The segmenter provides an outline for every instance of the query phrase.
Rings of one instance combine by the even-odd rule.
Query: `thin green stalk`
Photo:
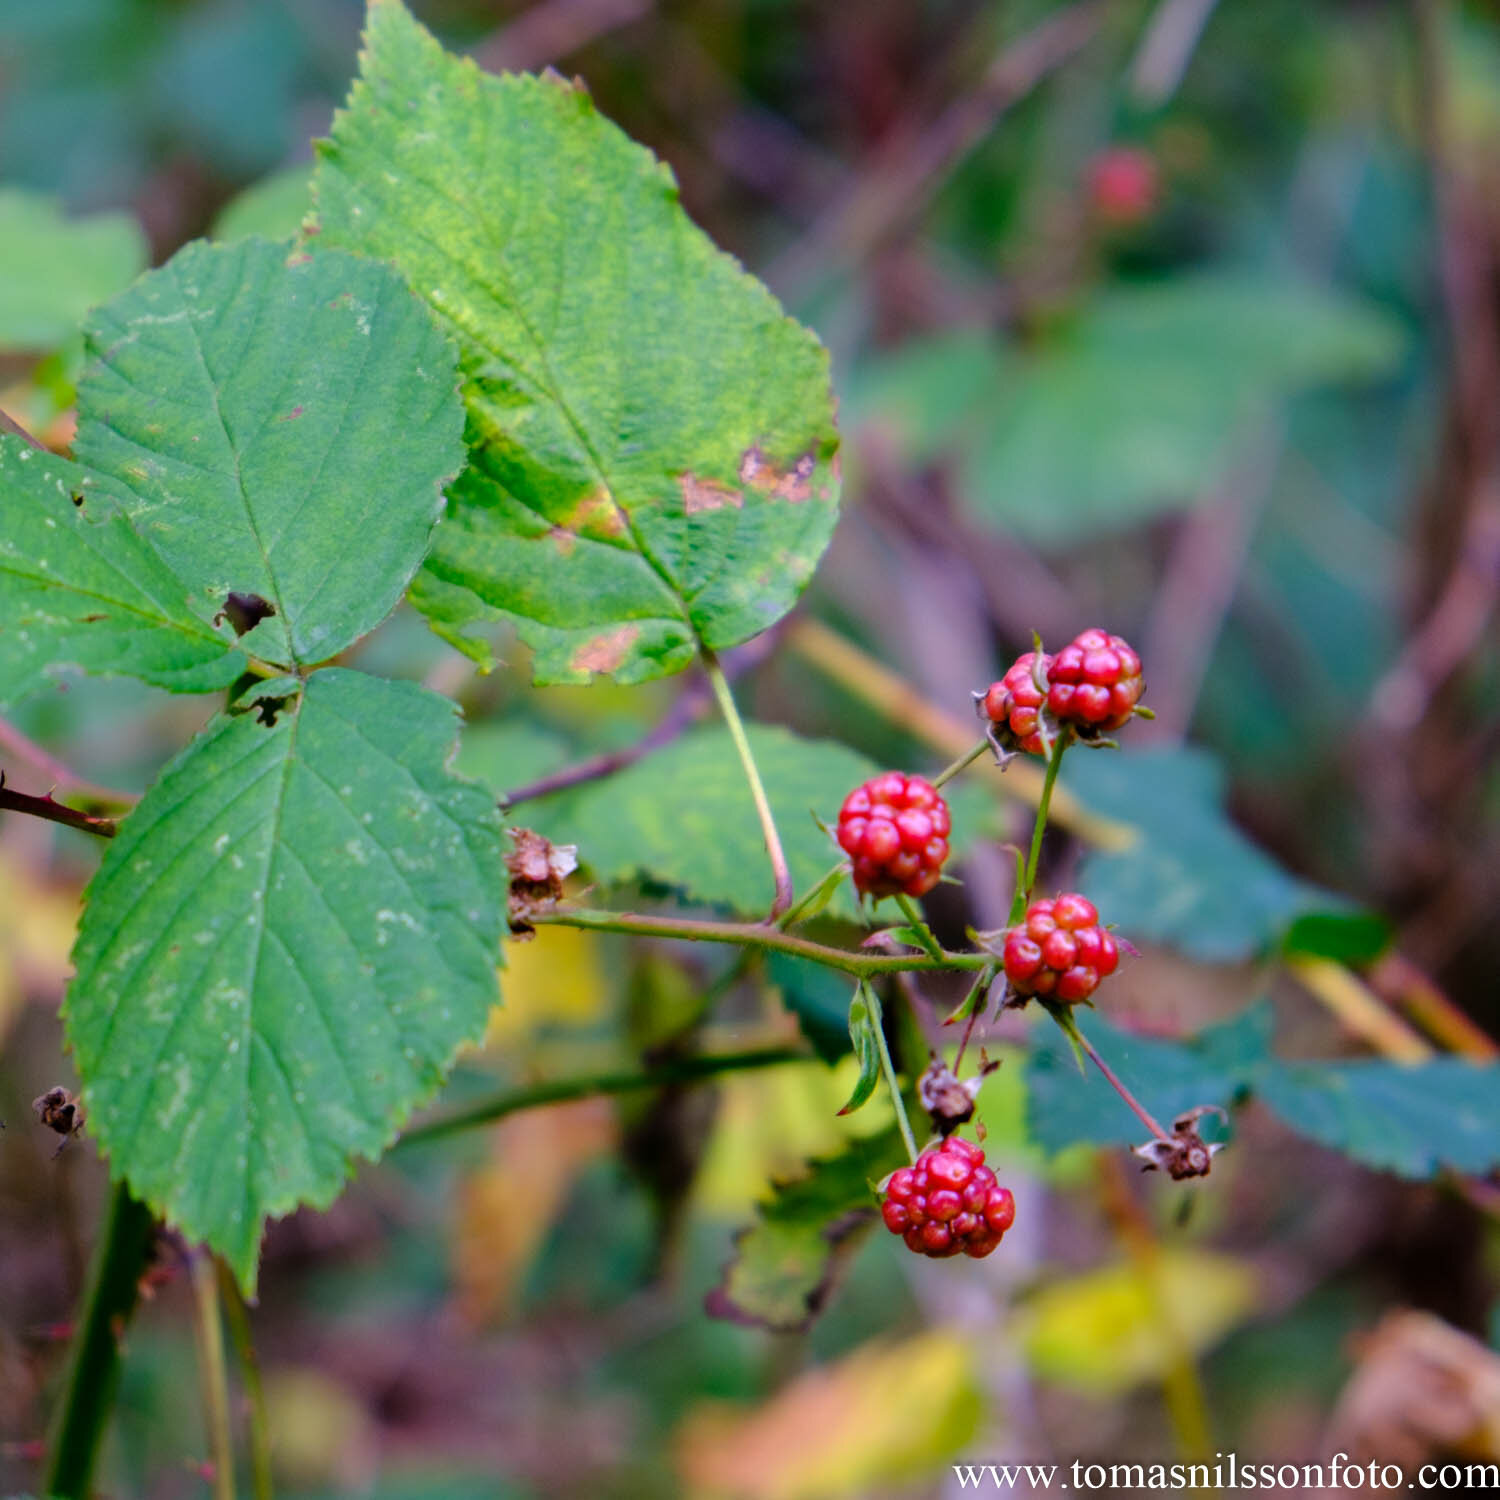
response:
[[[532,916],[535,926],[554,925],[663,938],[726,943],[784,953],[809,960],[860,978],[882,973],[950,969],[981,969],[992,960],[989,954],[941,952],[940,956],[865,953],[830,947],[763,924],[731,923],[586,909],[561,909]]]
[[[807,891],[776,919],[775,925],[786,931],[805,918],[815,914],[810,908],[817,906],[818,911],[831,897],[833,888],[849,870],[848,859],[840,859]]]
[[[772,921],[792,906],[794,891],[789,868],[771,807],[728,681],[714,653],[704,646],[702,657],[711,686],[739,756],[754,800],[775,882],[775,895],[769,915]]]
[[[74,1339],[62,1402],[56,1414],[50,1441],[50,1459],[42,1492],[56,1500],[87,1500],[98,1454],[112,1406],[119,1371],[119,1343],[137,1300],[139,1279],[147,1265],[154,1236],[154,1217],[122,1184],[115,1185],[95,1257],[84,1312]]]
[[[1058,735],[1048,759],[1042,791],[1039,799],[1026,868],[1024,898],[1028,903],[1034,890],[1041,848],[1053,792],[1063,758],[1070,742],[1070,733],[1065,727]]]
[[[533,1084],[504,1090],[488,1098],[426,1122],[406,1132],[397,1143],[398,1148],[431,1141],[486,1124],[523,1110],[590,1097],[614,1095],[656,1089],[668,1084],[694,1081],[723,1073],[807,1061],[811,1054],[798,1047],[778,1046],[732,1053],[678,1058],[650,1070],[594,1074]]]
[[[890,1053],[879,1011],[876,1011],[877,1021],[873,1028],[883,1074],[890,1093],[899,1128],[910,1159],[915,1164],[918,1154],[916,1144],[906,1110],[903,1096]]]
[[[900,909],[918,940],[919,945],[929,956],[941,960],[944,956],[941,946],[928,926],[922,913],[911,897],[901,892],[895,898]]]
[[[226,1324],[239,1362],[247,1407],[252,1489],[255,1500],[274,1500],[268,1417],[260,1371],[247,1309],[233,1276],[221,1261],[215,1261]]]
[[[218,1289],[218,1278],[211,1252],[199,1248],[191,1253],[190,1269],[195,1311],[195,1330],[205,1411],[205,1421],[212,1457],[215,1500],[235,1500],[235,1476],[228,1383]]]
[[[940,788],[981,757],[990,747],[989,739],[981,739],[978,743],[946,767],[930,783],[936,788]]]

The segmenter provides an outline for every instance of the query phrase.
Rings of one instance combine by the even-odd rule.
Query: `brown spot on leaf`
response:
[[[683,496],[685,513],[689,516],[730,506],[738,509],[743,507],[743,495],[739,490],[710,479],[703,479],[689,471],[678,477]]]
[[[558,526],[583,538],[607,541],[616,539],[623,535],[627,528],[624,514],[606,489],[599,488],[582,497],[567,514],[559,518]]]
[[[611,673],[620,667],[640,632],[638,626],[627,624],[585,642],[575,650],[569,664],[576,670],[598,673]]]
[[[277,419],[281,421],[290,421],[299,418],[304,412],[304,408],[300,403],[283,416]]]
[[[757,445],[752,445],[742,456],[739,468],[739,478],[758,492],[774,498],[800,504],[811,496],[811,480],[816,468],[816,461],[812,452],[805,453],[783,468]]]
[[[574,533],[560,526],[552,526],[547,534],[554,543],[560,556],[567,557],[571,555],[577,543],[578,538]]]

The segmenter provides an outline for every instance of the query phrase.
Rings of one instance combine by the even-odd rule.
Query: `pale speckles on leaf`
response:
[[[627,624],[593,638],[579,646],[572,655],[570,664],[575,670],[596,673],[609,673],[618,669],[626,659],[633,644],[640,634],[638,626]]]
[[[685,512],[689,516],[730,506],[739,509],[743,507],[744,497],[738,489],[710,479],[704,479],[689,471],[679,476],[679,484],[682,492]]]
[[[795,503],[805,502],[811,495],[811,480],[816,468],[816,460],[812,453],[804,453],[786,467],[780,466],[757,445],[753,445],[742,454],[738,477],[756,491],[769,497]]]

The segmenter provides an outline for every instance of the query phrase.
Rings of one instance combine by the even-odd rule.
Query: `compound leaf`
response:
[[[454,354],[427,312],[391,269],[338,252],[289,254],[286,246],[252,239],[225,246],[195,242],[89,318],[85,338],[94,362],[80,385],[77,457],[121,485],[137,529],[182,581],[193,613],[211,619],[231,592],[261,599],[274,609],[245,633],[244,647],[271,663],[311,665],[333,656],[385,618],[421,562],[443,504],[442,487],[464,461]]]
[[[683,668],[701,643],[718,650],[751,637],[790,609],[821,556],[836,520],[838,473],[827,355],[813,335],[786,317],[772,296],[690,223],[669,171],[598,114],[587,94],[553,75],[493,77],[446,53],[397,0],[372,0],[361,76],[321,152],[315,183],[321,238],[397,264],[464,347],[471,465],[452,490],[455,507],[412,594],[441,634],[483,657],[464,629],[481,619],[509,618],[534,650],[538,681],[584,681],[597,672],[636,682]]]
[[[451,704],[419,688],[335,668],[315,674],[270,726],[253,714],[218,718],[176,759],[123,825],[89,888],[65,1013],[68,1037],[85,1083],[90,1128],[134,1192],[189,1236],[222,1252],[247,1290],[253,1290],[262,1223],[303,1203],[325,1206],[338,1193],[356,1157],[377,1157],[410,1111],[434,1091],[459,1045],[481,1035],[494,997],[504,877],[499,819],[488,795],[444,769],[457,729]]]
[[[245,667],[227,626],[218,630],[188,610],[180,581],[133,530],[116,496],[87,469],[0,433],[0,703],[12,702],[43,686],[57,669],[70,664],[98,674],[131,674],[157,686],[204,692],[228,685]]]

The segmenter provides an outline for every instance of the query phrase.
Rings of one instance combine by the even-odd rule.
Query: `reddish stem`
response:
[[[14,791],[5,786],[3,772],[0,772],[0,811],[13,811],[69,826],[105,838],[113,838],[117,831],[117,820],[85,813],[56,802],[51,796],[39,797]]]

